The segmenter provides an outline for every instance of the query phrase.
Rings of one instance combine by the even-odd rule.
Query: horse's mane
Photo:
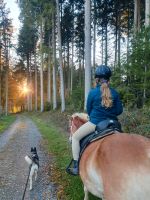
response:
[[[79,117],[81,119],[85,120],[83,121],[88,121],[89,119],[89,117],[87,113],[75,113],[71,116],[72,118]]]

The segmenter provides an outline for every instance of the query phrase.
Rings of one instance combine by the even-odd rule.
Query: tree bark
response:
[[[106,23],[105,32],[105,64],[107,67],[108,55],[108,37],[107,34],[108,36],[107,31],[107,25]]]
[[[150,26],[150,1],[149,0],[145,0],[145,25],[146,27]]]
[[[8,40],[6,44],[5,42],[6,54],[6,70],[5,74],[6,72],[5,77],[5,114],[7,117],[8,113],[8,78],[9,64],[9,57],[8,53],[9,55],[8,50],[9,43]]]
[[[40,109],[42,113],[44,110],[44,101],[43,86],[43,55],[42,51],[43,43],[43,20],[41,16],[40,32],[40,52],[41,58],[40,73],[40,90],[41,104],[41,108]]]
[[[85,0],[85,96],[84,105],[84,109],[86,109],[86,106],[88,94],[91,88],[91,1],[89,0]]]
[[[57,93],[56,78],[56,44],[55,29],[55,14],[53,11],[52,18],[53,18],[52,25],[52,38],[53,54],[53,109],[54,111],[57,107],[57,97],[56,99]]]
[[[29,62],[30,70],[29,75],[30,73],[30,81],[29,79],[30,83],[29,82],[30,88],[29,86],[30,90],[28,91],[30,91],[29,96],[29,103],[30,107],[29,105],[29,110],[32,111],[32,88],[33,90],[32,83],[32,75],[31,62],[31,53],[30,56],[30,61]]]
[[[74,69],[73,71],[74,67],[74,38],[73,36],[72,43],[72,52],[71,65],[71,76],[70,80],[71,78],[70,83],[70,91],[72,95],[73,85],[73,73]]]
[[[146,28],[150,26],[150,1],[149,0],[145,0],[145,26]],[[146,98],[146,92],[147,78],[147,65],[145,65],[144,68],[144,73],[145,71],[144,78],[144,82],[143,97],[143,105],[144,105]],[[147,39],[147,37],[145,38],[146,42],[148,42]]]
[[[27,93],[27,110],[30,111],[30,87],[29,80],[30,82],[29,68],[29,55],[27,55],[27,87],[29,90]]]
[[[64,112],[65,110],[65,103],[64,88],[64,84],[63,71],[63,67],[62,69],[63,64],[61,63],[63,63],[62,58],[62,47],[61,43],[62,45],[61,38],[61,33],[60,22],[60,18],[59,13],[60,15],[59,8],[59,0],[56,0],[57,12],[57,18],[58,34],[58,41],[59,57],[59,65],[60,81],[60,85],[61,101],[61,111]]]
[[[140,17],[141,19],[140,10],[140,0],[134,0],[134,35],[135,33],[140,31]]]
[[[37,108],[37,66],[36,55],[36,51],[34,56],[35,70],[35,111],[39,110]]]
[[[70,83],[70,91],[72,95],[73,85],[73,78],[74,64],[74,39],[75,35],[74,28],[74,17],[73,19],[73,29],[72,44],[72,50],[71,65],[71,70],[70,74],[71,72],[70,77],[71,75],[70,80],[71,78]],[[75,7],[73,2],[72,8],[72,12],[74,16],[74,11]]]
[[[49,38],[49,45],[48,60],[48,74],[46,75],[48,75],[47,90],[47,102],[50,103],[51,103],[51,60],[50,47],[51,47],[50,40],[50,35]]]
[[[2,52],[2,49],[1,46],[0,46],[0,115],[2,114],[2,92],[1,89],[2,89],[2,65],[1,65],[1,52]],[[1,36],[0,36],[1,37]],[[0,45],[1,45],[1,44]]]
[[[94,0],[94,6],[93,4],[94,8],[94,12],[93,15],[94,15],[93,19],[94,17],[93,22],[93,64],[92,77],[92,81],[94,85],[95,80],[94,75],[95,77],[94,73],[95,69],[95,58],[96,44],[96,0]]]
[[[121,41],[121,36],[120,23],[120,16],[121,18],[120,13],[119,11],[118,22],[118,66],[120,71],[120,61],[121,51],[121,47],[120,43]]]
[[[6,68],[5,80],[5,114],[7,117],[8,113],[8,66],[6,67],[7,69]]]

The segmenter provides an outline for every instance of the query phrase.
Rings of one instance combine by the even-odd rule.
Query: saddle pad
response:
[[[79,161],[84,151],[89,144],[95,141],[103,138],[110,135],[115,134],[115,133],[114,129],[107,129],[102,132],[98,132],[96,131],[91,133],[87,136],[83,138],[80,142],[80,148]]]

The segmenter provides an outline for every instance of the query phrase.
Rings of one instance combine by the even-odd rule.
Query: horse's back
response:
[[[133,135],[123,134],[115,134],[93,143],[89,145],[83,154],[80,163],[80,171],[82,180],[90,191],[89,187],[94,186],[91,192],[97,196],[101,197],[104,195],[107,200],[117,199],[118,200],[142,200],[140,199],[149,200],[150,198],[150,142],[147,138],[137,135],[131,134]]]

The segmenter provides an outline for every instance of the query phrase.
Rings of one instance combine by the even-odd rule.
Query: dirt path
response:
[[[29,192],[29,184],[27,188],[25,199],[28,200],[57,200],[56,193],[57,186],[50,182],[48,166],[52,160],[44,151],[41,144],[41,136],[38,130],[32,121],[26,117],[22,116],[18,116],[17,119],[11,126],[8,130],[4,132],[0,138],[0,200],[21,200],[27,178],[28,172],[28,165],[24,159],[25,155],[29,155],[30,151],[30,148],[36,146],[38,153],[40,161],[40,166],[37,181],[33,183],[33,190]]]

